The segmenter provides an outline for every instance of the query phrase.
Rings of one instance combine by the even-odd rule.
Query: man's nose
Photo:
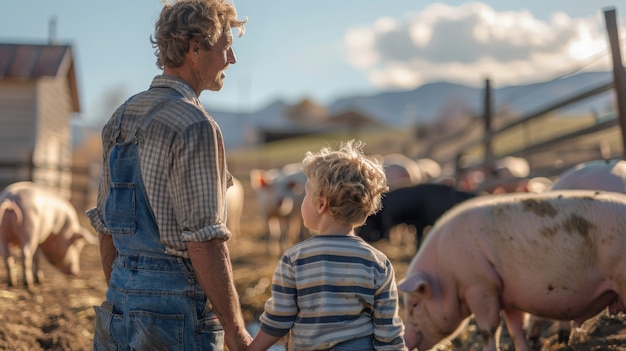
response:
[[[231,64],[237,63],[236,62],[236,57],[232,48],[230,48],[227,54],[228,59],[228,63]]]

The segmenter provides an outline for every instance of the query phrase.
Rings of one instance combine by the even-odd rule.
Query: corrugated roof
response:
[[[59,72],[65,57],[70,51],[70,47],[63,45],[35,45],[13,44],[0,44],[0,77],[4,78],[27,79],[36,79],[42,76],[57,76],[57,74],[64,74],[67,72]]]
[[[74,112],[79,112],[79,106],[75,74],[73,59],[70,45],[48,45],[16,44],[0,43],[0,81],[4,79],[19,80],[36,80],[41,77],[48,76],[54,77],[61,76],[67,76],[70,86],[70,90],[72,95]]]

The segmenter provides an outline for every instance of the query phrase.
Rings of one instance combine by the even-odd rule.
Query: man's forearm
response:
[[[226,333],[225,337],[227,345],[231,350],[244,349],[250,341],[250,337],[246,330],[242,316],[237,292],[234,283],[230,258],[226,242],[220,239],[216,239],[205,242],[187,242],[187,246],[194,270],[201,286],[207,295]]]

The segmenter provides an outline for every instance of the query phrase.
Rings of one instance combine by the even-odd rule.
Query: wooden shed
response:
[[[56,190],[65,198],[70,199],[72,176],[72,131],[71,120],[73,113],[80,112],[73,55],[71,45],[39,45],[0,43],[0,187],[22,180],[29,180]]]

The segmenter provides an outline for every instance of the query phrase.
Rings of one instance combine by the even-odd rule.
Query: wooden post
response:
[[[606,9],[604,12],[607,31],[612,54],[614,81],[614,88],[616,93],[618,112],[617,110],[618,119],[620,123],[622,135],[622,157],[625,158],[626,154],[626,81],[621,56],[618,29],[615,9]]]
[[[483,164],[490,173],[493,169],[494,165],[493,164],[492,136],[492,130],[491,126],[492,116],[492,108],[490,80],[486,78],[485,83],[484,106],[483,118],[484,116],[484,132],[485,138],[484,153],[484,157]]]

